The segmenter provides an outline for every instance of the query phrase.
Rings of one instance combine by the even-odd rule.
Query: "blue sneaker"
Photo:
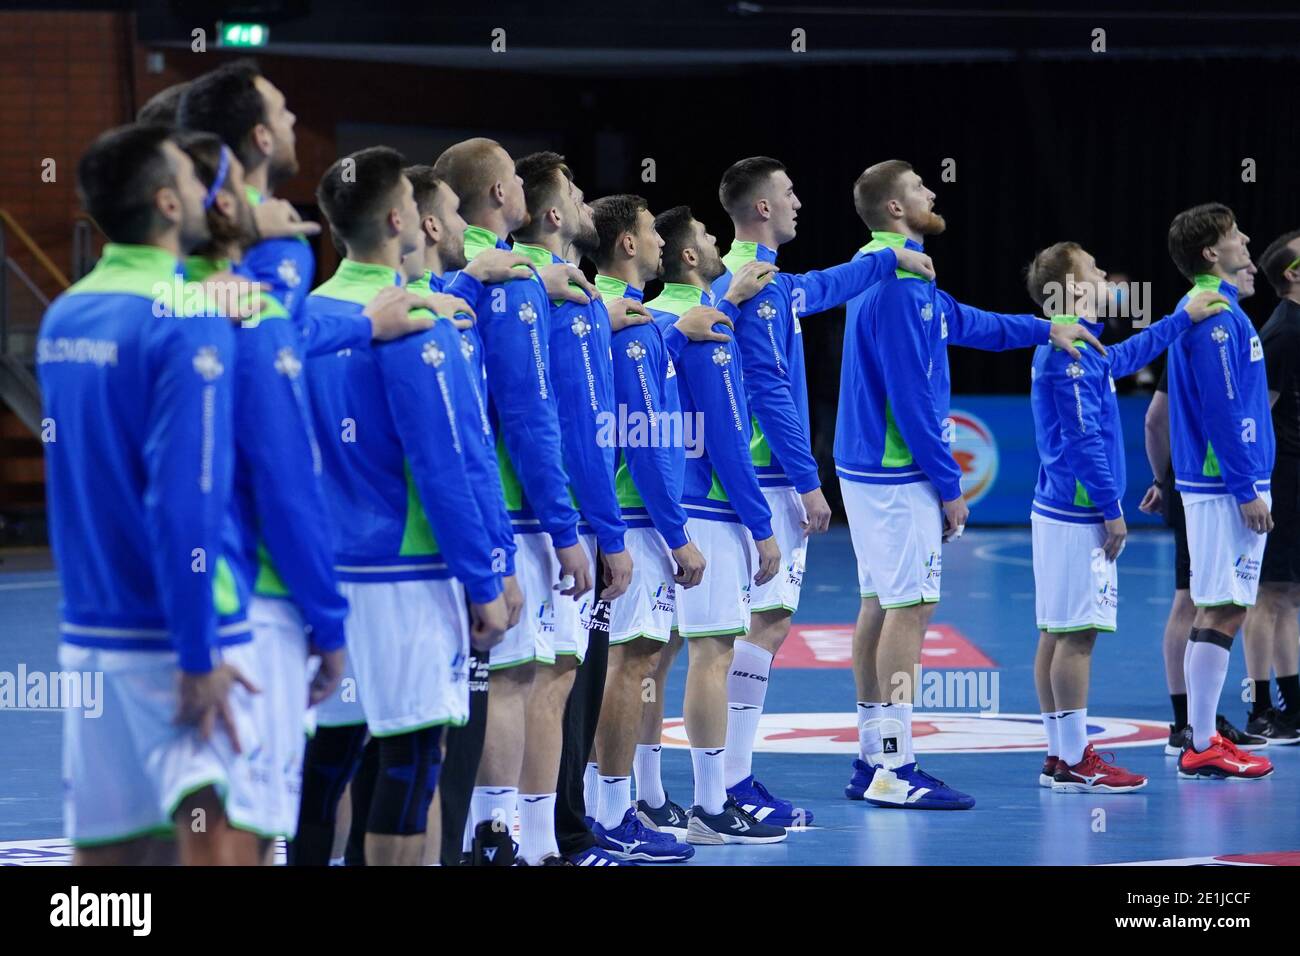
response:
[[[864,799],[875,806],[893,808],[938,810],[967,810],[975,805],[975,798],[946,786],[943,782],[923,771],[914,762],[893,769],[877,767]]]
[[[585,850],[572,854],[566,857],[571,865],[581,867],[636,866],[640,864],[620,860],[598,846],[593,846]]]
[[[670,799],[665,792],[665,803],[657,808],[652,808],[643,800],[638,800],[636,804],[637,815],[643,824],[651,830],[671,835],[680,841],[686,838],[688,826],[688,818],[685,810]]]
[[[708,814],[698,805],[692,807],[689,816],[687,842],[694,844],[720,845],[725,844],[764,844],[780,842],[786,840],[787,832],[784,828],[760,821],[739,807],[732,798],[728,797],[721,812],[717,814]]]
[[[851,800],[864,800],[866,791],[870,786],[877,768],[873,765],[860,759],[854,759],[853,764],[853,775],[849,783],[845,786],[844,791],[846,797]]]
[[[691,858],[695,852],[694,847],[678,841],[669,834],[649,829],[639,818],[635,808],[629,807],[618,826],[608,829],[596,824],[592,831],[596,838],[598,847],[619,860],[658,863],[682,862]]]
[[[736,784],[727,788],[727,793],[741,809],[759,821],[782,827],[805,826],[812,823],[813,815],[810,810],[795,807],[792,802],[774,797],[763,784],[750,775]]]

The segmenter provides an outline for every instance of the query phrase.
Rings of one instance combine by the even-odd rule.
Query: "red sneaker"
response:
[[[1179,777],[1185,779],[1207,779],[1252,780],[1259,779],[1272,773],[1274,768],[1269,759],[1265,756],[1246,753],[1221,735],[1215,734],[1206,750],[1198,752],[1192,745],[1182,751],[1178,763]]]
[[[1052,786],[1053,792],[1074,793],[1119,793],[1135,791],[1147,786],[1147,777],[1127,771],[1113,764],[1113,754],[1101,755],[1090,743],[1086,748],[1080,762],[1072,766],[1066,764],[1065,760],[1059,760]]]
[[[1053,784],[1053,779],[1060,762],[1058,756],[1048,755],[1042,768],[1038,779],[1039,785],[1046,788],[1051,788]]]

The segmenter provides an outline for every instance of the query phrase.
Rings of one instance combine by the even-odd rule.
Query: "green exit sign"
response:
[[[269,42],[269,28],[266,24],[252,23],[218,23],[219,46],[226,47],[263,47]]]

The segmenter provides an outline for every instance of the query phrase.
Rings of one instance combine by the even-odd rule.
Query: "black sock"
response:
[[[1170,695],[1174,716],[1174,730],[1180,730],[1186,727],[1188,723],[1188,697],[1186,693]]]
[[[1276,682],[1279,693],[1281,708],[1289,717],[1295,717],[1300,711],[1300,675],[1293,674],[1288,676],[1276,676]]]
[[[1271,696],[1269,688],[1269,680],[1266,678],[1262,680],[1253,680],[1254,694],[1254,699],[1249,716],[1253,719],[1266,713],[1271,707]]]

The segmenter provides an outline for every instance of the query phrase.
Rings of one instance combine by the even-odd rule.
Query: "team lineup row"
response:
[[[1186,503],[1197,623],[1188,640],[1189,738],[1178,765],[1184,776],[1264,776],[1272,766],[1215,733],[1214,717],[1231,641],[1259,578],[1274,452],[1266,377],[1233,280],[1249,263],[1245,236],[1223,206],[1194,207],[1173,221],[1169,250],[1193,287],[1171,315],[1108,351],[1085,303],[1105,277],[1085,250],[1066,242],[1040,252],[1029,269],[1029,292],[1052,318],[977,310],[940,291],[922,241],[946,228],[919,174],[897,159],[870,165],[852,187],[856,211],[873,236],[848,263],[794,276],[776,268],[777,249],[795,238],[799,201],[784,165],[765,156],[740,160],[724,172],[718,196],[736,231],[727,254],[684,205],[655,214],[633,194],[587,200],[563,157],[545,151],[516,159],[488,138],[458,142],[426,167],[379,146],[340,159],[323,174],[316,195],[344,260],[319,284],[304,224],[273,190],[296,171],[293,116],[278,88],[243,60],[164,92],[133,125],[105,133],[84,155],[77,174],[86,208],[110,240],[97,267],[50,306],[39,335],[38,374],[59,441],[46,445],[51,538],[64,592],[61,667],[104,672],[107,704],[94,721],[70,710],[65,721],[66,823],[81,862],[259,862],[282,835],[296,864],[328,862],[342,793],[368,753],[374,773],[351,791],[367,864],[445,862],[603,865],[689,860],[699,844],[778,842],[812,816],[753,778],[751,755],[773,662],[798,606],[808,541],[831,520],[811,451],[801,318],[848,305],[835,459],[856,552],[862,605],[855,638],[860,753],[846,795],[890,808],[971,809],[975,799],[924,773],[911,750],[911,676],[940,591],[942,543],[962,535],[968,515],[950,446],[947,344],[994,350],[1035,347],[1032,404],[1042,464],[1032,512],[1040,642],[1037,672],[1051,752],[1044,778],[1062,792],[1136,789],[1146,781],[1105,762],[1085,742],[1087,667],[1096,633],[1116,627],[1115,561],[1123,544],[1123,446],[1112,382],[1168,350],[1173,465]],[[681,644],[689,649],[684,714],[696,786],[689,812],[668,798],[657,772],[665,677]],[[648,421],[699,420],[701,442],[608,440],[605,422],[634,410]],[[192,307],[173,292],[178,272],[223,308]],[[221,826],[183,826],[200,807]],[[596,267],[594,286],[575,266],[584,257]]]

